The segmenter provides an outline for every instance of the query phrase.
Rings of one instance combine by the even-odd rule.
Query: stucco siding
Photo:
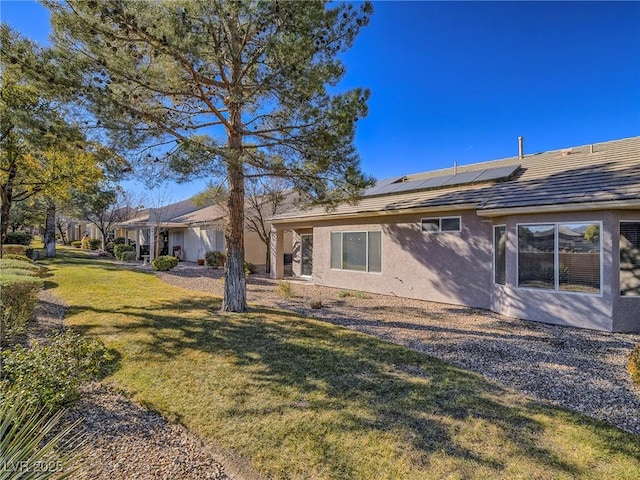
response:
[[[421,216],[403,216],[391,217],[381,224],[363,221],[355,225],[353,221],[335,222],[330,225],[317,224],[313,229],[313,281],[319,285],[420,299],[480,308],[490,308],[491,244],[491,225],[470,212],[454,211],[436,215],[442,217],[461,216],[461,232],[425,233],[421,231]],[[381,231],[382,243],[381,256],[382,268],[380,273],[335,269],[331,269],[331,232],[345,232],[368,231]],[[299,235],[310,231],[298,230],[294,239],[294,273],[299,275]]]

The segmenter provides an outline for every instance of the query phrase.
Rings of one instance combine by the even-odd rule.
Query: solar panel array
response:
[[[405,192],[473,183],[504,179],[509,177],[519,169],[521,165],[508,165],[510,166],[495,167],[439,176],[435,177],[412,180],[407,180],[407,177],[394,177],[381,180],[365,191],[364,196],[372,196],[393,193]]]

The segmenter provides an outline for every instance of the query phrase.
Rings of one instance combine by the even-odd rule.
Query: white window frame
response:
[[[620,251],[619,242],[618,240],[617,259],[618,264],[617,273],[617,279],[618,279],[616,287],[618,292],[618,297],[625,299],[633,298],[640,299],[640,295],[621,295],[620,288],[621,277],[620,274]],[[620,228],[621,224],[626,223],[640,223],[640,219],[636,220],[630,219],[632,220],[621,220],[619,221],[617,233],[619,239],[620,233]]]
[[[507,283],[506,277],[507,278],[506,260],[507,252],[505,245],[505,283],[503,284],[498,283],[494,280],[496,280],[496,228],[504,227],[505,231],[505,239],[507,235],[507,228],[506,224],[501,224],[497,225],[493,225],[493,250],[492,261],[493,265],[492,276],[493,284],[498,285],[504,287]]]
[[[420,225],[422,233],[426,234],[449,233],[457,233],[461,232],[462,225],[462,221],[461,216],[448,216],[444,217],[429,217],[421,218]],[[442,230],[442,221],[451,219],[458,219],[458,230]],[[430,220],[438,220],[438,230],[432,231],[425,230],[423,225],[424,221],[428,221]]]
[[[340,252],[341,266],[344,262],[343,257],[343,234],[353,234],[366,233],[365,252],[366,270],[358,270],[341,268],[335,268],[330,266],[330,270],[350,272],[364,274],[382,274],[383,256],[383,236],[381,230],[357,230],[352,231],[348,230],[342,231],[330,231],[330,239],[332,234],[340,234],[341,238],[340,245]],[[377,233],[380,232],[380,272],[373,272],[369,271],[369,233]],[[333,253],[330,249],[329,261],[331,265],[331,260]]]
[[[603,297],[603,273],[604,269],[603,240],[603,222],[599,220],[569,220],[565,221],[546,221],[522,223],[516,223],[516,287],[521,290],[550,293],[596,297]],[[558,273],[559,259],[559,243],[558,226],[562,224],[570,224],[572,223],[583,223],[598,224],[600,228],[599,250],[600,254],[599,264],[600,270],[600,284],[598,293],[576,292],[568,291],[559,289],[559,277]],[[532,226],[535,225],[554,225],[554,289],[549,289],[530,287],[521,287],[519,284],[519,226]]]

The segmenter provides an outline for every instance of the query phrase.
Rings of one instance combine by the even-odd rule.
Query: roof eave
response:
[[[340,220],[360,218],[376,218],[400,215],[444,212],[448,211],[469,210],[474,210],[479,206],[475,203],[469,203],[426,207],[399,209],[394,209],[371,211],[367,211],[339,214],[335,214],[329,213],[321,215],[307,216],[300,216],[284,218],[276,218],[268,219],[273,226],[291,224],[299,224],[330,220]]]

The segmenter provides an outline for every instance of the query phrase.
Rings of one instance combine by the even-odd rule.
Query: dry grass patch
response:
[[[106,261],[80,258],[77,251],[51,263],[56,292],[71,305],[68,321],[89,335],[98,335],[120,355],[118,368],[108,380],[172,420],[185,424],[221,447],[241,454],[265,477],[279,479],[362,479],[539,478],[639,478],[640,474],[640,443],[638,437],[572,412],[540,404],[431,357],[342,328],[274,309],[256,308],[245,314],[220,314],[219,299],[166,285],[152,275],[119,268]]]

